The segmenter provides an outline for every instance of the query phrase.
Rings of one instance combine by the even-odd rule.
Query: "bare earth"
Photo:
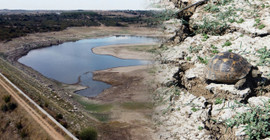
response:
[[[112,85],[112,88],[107,89],[96,97],[91,99],[99,102],[106,103],[121,103],[125,102],[144,103],[152,103],[152,94],[153,84],[149,83],[153,82],[153,78],[148,70],[154,66],[148,65],[143,65],[139,66],[122,67],[107,69],[108,70],[95,71],[93,74],[93,79],[105,82]],[[131,127],[128,132],[131,133],[131,139],[145,139],[149,140],[153,139],[154,131],[154,127],[151,121],[152,108],[146,108],[138,110],[134,110],[126,109],[120,106],[117,106],[112,109],[112,120],[124,123],[128,123]],[[116,57],[128,59],[149,59],[153,58],[152,54],[144,52],[136,52],[125,48],[133,45],[115,45],[113,46],[107,46],[95,48],[93,50],[94,53],[112,55]]]
[[[150,66],[132,66],[130,67],[124,67],[108,69],[108,70],[97,71],[93,73],[93,79],[96,80],[102,81],[106,83],[110,84],[114,87],[105,90],[104,92],[95,97],[96,100],[100,100],[103,102],[122,102],[133,101],[142,102],[149,101],[150,99],[148,92],[150,89],[149,85],[147,85],[149,81],[150,76],[147,70]]]
[[[135,51],[130,51],[127,47],[137,46],[152,45],[154,44],[131,44],[125,45],[125,44],[123,45],[114,45],[98,47],[92,49],[93,52],[97,54],[110,55],[115,56],[122,59],[140,59],[149,60],[153,59],[153,55],[149,53],[145,52],[139,52],[139,53]]]

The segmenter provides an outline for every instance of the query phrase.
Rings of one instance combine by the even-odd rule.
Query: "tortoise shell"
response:
[[[234,83],[243,78],[247,76],[250,71],[252,67],[252,66],[246,59],[239,55],[234,53],[228,52],[223,52],[214,56],[209,63],[206,69],[206,79],[208,79],[214,81],[226,83]]]

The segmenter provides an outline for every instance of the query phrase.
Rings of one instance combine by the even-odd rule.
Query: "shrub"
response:
[[[234,126],[239,127],[239,126],[244,127],[244,130],[243,130],[248,137],[249,140],[260,139],[266,138],[266,137],[270,136],[270,115],[269,117],[270,110],[270,106],[269,102],[264,102],[264,106],[254,106],[256,107],[249,106],[250,110],[249,108],[249,111],[243,113],[239,113],[233,117],[227,120],[226,120],[225,124],[227,125],[227,128],[233,128]],[[248,107],[248,106],[244,104],[238,103],[241,107],[242,106]]]
[[[195,107],[193,107],[190,109],[194,112],[198,111],[199,109]]]
[[[222,104],[223,100],[224,99],[218,98],[215,100],[215,104]]]
[[[13,110],[17,108],[17,104],[15,103],[8,103],[7,105],[9,110],[13,111]]]
[[[269,65],[270,63],[270,51],[269,53],[270,50],[266,48],[268,47],[264,46],[265,47],[258,50],[257,49],[257,53],[259,53],[259,57],[260,59],[258,65],[260,66]]]
[[[215,13],[220,11],[220,10],[216,5],[208,4],[204,7],[204,10],[210,12]]]
[[[222,46],[223,47],[227,46],[231,46],[233,44],[231,42],[227,40]]]
[[[83,129],[79,134],[79,136],[80,140],[97,140],[97,132],[94,128],[90,127]]]
[[[198,126],[198,130],[200,130],[200,131],[204,129],[204,127],[202,126]]]
[[[57,120],[63,119],[63,115],[61,114],[57,114],[56,117]]]
[[[207,65],[208,63],[208,59],[206,58],[207,57],[203,58],[199,56],[197,57],[200,63]]]
[[[239,23],[243,23],[245,21],[243,20],[245,19],[241,18],[236,22]]]
[[[28,135],[27,130],[23,129],[20,133],[20,135],[22,138],[26,138]]]
[[[21,122],[21,121],[17,123],[16,122],[16,127],[19,131],[20,130],[24,127],[23,126]]]
[[[222,22],[218,20],[211,20],[207,18],[204,18],[202,23],[200,24],[194,24],[192,28],[193,28],[193,30],[197,33],[201,33],[211,35],[219,35],[223,34],[225,30],[229,28],[229,26],[225,23],[227,22]]]
[[[61,121],[60,123],[63,127],[68,128],[68,123],[65,121]]]
[[[3,112],[7,112],[8,110],[8,106],[7,105],[3,105],[2,104],[1,109]]]
[[[266,25],[262,24],[258,26],[259,29],[263,29],[265,26]]]
[[[5,102],[6,103],[10,102],[11,98],[11,96],[10,95],[6,95],[2,98]]]

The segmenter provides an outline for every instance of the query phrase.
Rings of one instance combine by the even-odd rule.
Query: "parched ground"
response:
[[[154,140],[155,138],[154,125],[151,118],[153,111],[153,92],[155,88],[154,76],[151,70],[155,69],[152,64],[147,65],[137,66],[123,67],[113,68],[105,70],[97,71],[93,72],[93,79],[95,80],[102,81],[113,86],[105,90],[100,94],[96,97],[90,98],[90,101],[94,101],[98,103],[111,105],[111,109],[106,111],[111,113],[109,113],[109,118],[108,122],[114,124],[116,123],[124,125],[126,128],[124,132],[130,134],[129,137],[123,137],[119,139],[143,139]],[[136,44],[132,45],[121,45],[107,46],[95,48],[93,50],[94,53],[101,54],[112,55],[116,57],[128,59],[144,59],[153,60],[153,55],[150,50],[156,50],[157,44]]]
[[[129,139],[145,139],[154,140],[153,136],[154,134],[154,127],[151,118],[153,111],[153,102],[152,98],[153,94],[153,88],[151,82],[153,82],[153,75],[149,74],[149,69],[151,69],[151,66],[135,66],[131,67],[126,67],[114,68],[106,70],[99,71],[92,73],[94,74],[93,79],[101,81],[108,83],[112,85],[112,87],[104,91],[92,100],[102,103],[108,103],[112,105],[109,122],[117,122],[121,124],[125,124],[130,127],[125,129],[130,135]]]
[[[153,60],[155,56],[154,54],[150,53],[152,49],[153,50],[159,45],[157,44],[151,44],[147,43],[145,44],[140,44],[122,45],[114,45],[98,47],[92,49],[93,52],[97,54],[108,55],[117,56],[118,58],[125,59],[134,59],[149,60]]]
[[[196,0],[180,1],[182,0],[172,0],[170,1],[163,1],[167,8],[176,10],[177,17],[170,20],[164,23],[165,32],[169,35],[168,41],[161,46],[161,55],[159,68],[156,72],[161,87],[157,88],[155,98],[157,107],[153,118],[156,123],[156,130],[159,135],[157,139],[258,139],[262,139],[269,136],[268,123],[269,98],[270,88],[269,84],[270,72],[270,22],[269,12],[270,2],[266,0],[259,1],[239,0],[221,0],[204,2],[179,13],[180,9],[197,2]],[[227,51],[236,53],[246,58],[253,66],[257,66],[262,73],[262,78],[253,80],[253,85],[240,90],[234,89],[233,84],[211,83],[205,82],[204,77],[205,73],[204,69],[213,56],[220,52],[225,52]]]

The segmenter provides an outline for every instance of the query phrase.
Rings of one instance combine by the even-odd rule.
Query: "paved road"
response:
[[[19,89],[16,87],[7,79],[1,74],[0,75],[0,85],[15,99],[20,106],[24,108],[35,121],[40,124],[41,127],[50,135],[52,139],[59,140],[65,140],[66,138],[56,130],[55,129],[52,125],[48,123],[48,121],[44,119],[41,115],[42,114],[37,113],[24,99],[20,97],[17,90],[13,90],[15,89]],[[78,138],[74,137],[71,133],[71,137],[72,139],[76,139]],[[42,108],[41,112],[45,111]],[[62,126],[60,126],[60,129],[63,129]],[[48,114],[44,114],[48,117]],[[52,119],[51,116],[48,118]],[[63,131],[68,131],[64,128],[65,130]],[[52,120],[53,122],[56,120]],[[30,103],[32,101],[31,99]],[[11,84],[6,84],[9,83]],[[28,95],[27,97],[29,98]],[[55,124],[58,125],[60,124]],[[12,88],[11,87],[15,87]],[[69,131],[68,133],[70,133]]]

